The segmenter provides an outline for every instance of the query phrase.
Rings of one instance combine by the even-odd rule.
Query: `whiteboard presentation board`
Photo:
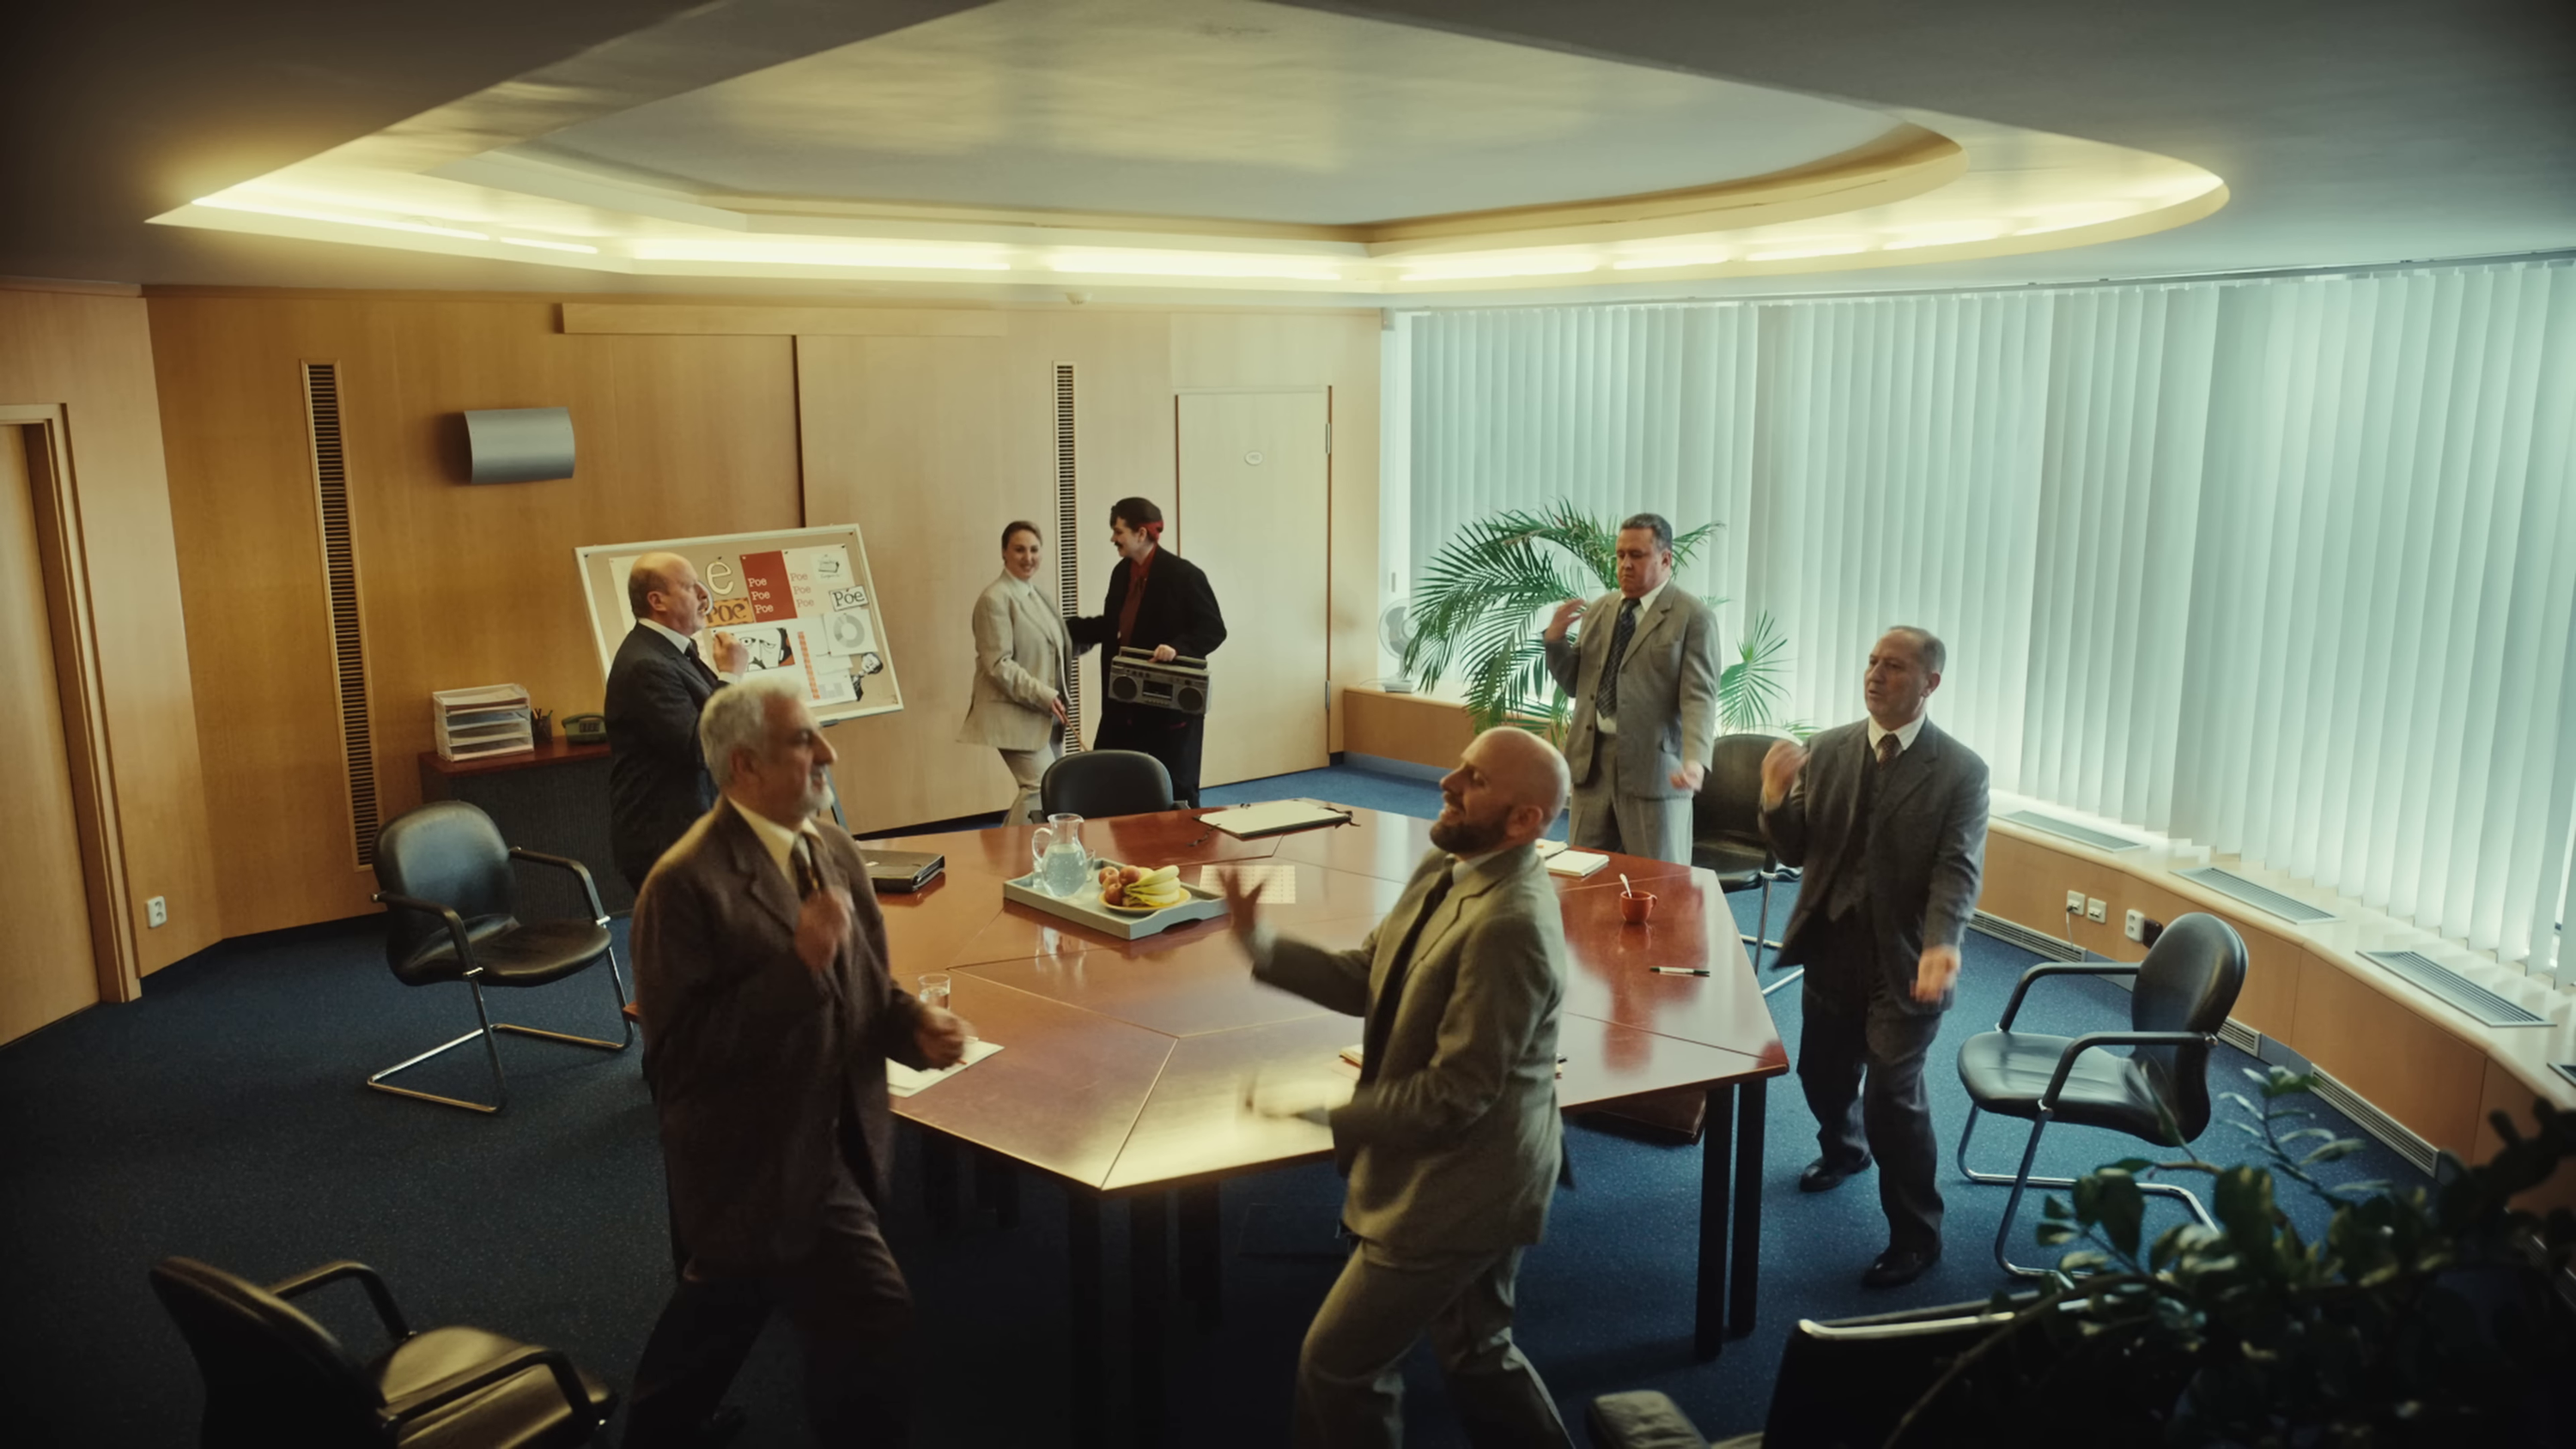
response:
[[[902,705],[881,608],[857,527],[845,525],[579,547],[575,551],[604,677],[634,623],[625,588],[633,559],[648,552],[669,551],[688,559],[711,597],[707,630],[725,630],[744,643],[751,656],[745,673],[785,672],[798,680],[817,722],[827,723],[900,710]]]

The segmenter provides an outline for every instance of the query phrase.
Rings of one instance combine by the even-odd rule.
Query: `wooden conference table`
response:
[[[1135,1440],[1150,1443],[1160,1435],[1170,1202],[1180,1197],[1182,1285],[1212,1322],[1218,1294],[1217,1185],[1227,1178],[1330,1157],[1330,1132],[1316,1123],[1246,1111],[1243,1096],[1256,1071],[1265,1093],[1354,1078],[1337,1054],[1360,1037],[1361,1022],[1253,981],[1222,920],[1192,923],[1129,943],[1002,899],[1001,882],[1029,873],[1031,826],[866,841],[870,845],[944,854],[947,875],[919,894],[882,896],[894,972],[907,988],[933,969],[953,975],[953,1006],[1003,1051],[894,1105],[929,1132],[1050,1176],[1067,1190],[1075,1426],[1085,1442],[1099,1442],[1107,1412],[1101,1202],[1129,1200]],[[1676,1090],[1708,1093],[1697,1245],[1695,1352],[1706,1359],[1751,1329],[1755,1312],[1765,1085],[1788,1061],[1728,908],[1709,871],[1617,855],[1604,871],[1559,883],[1572,962],[1560,1035],[1562,1108],[1572,1114]],[[1242,841],[1182,811],[1087,821],[1083,840],[1094,855],[1128,864],[1182,866],[1184,879],[1213,888],[1231,871],[1266,879],[1265,920],[1327,946],[1357,945],[1394,904],[1429,843],[1427,820],[1355,809],[1352,824]],[[1619,872],[1661,899],[1648,925],[1621,922]],[[1640,1226],[1667,1212],[1665,1241],[1687,1229],[1689,1204],[1640,1204]],[[1656,974],[1654,965],[1707,969],[1709,977]]]

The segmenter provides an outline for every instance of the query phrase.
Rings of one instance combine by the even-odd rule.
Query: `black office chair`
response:
[[[1828,1449],[1882,1445],[1965,1352],[1987,1342],[2035,1299],[2027,1294],[2000,1311],[1988,1300],[1828,1322],[1800,1320],[1784,1346],[1763,1431],[1724,1441],[1717,1449]],[[2057,1356],[2059,1341],[2032,1324],[1951,1378],[1906,1431],[1903,1443],[1924,1445],[2017,1443],[2010,1428],[2018,1412],[2030,1408],[2034,1389],[2045,1393],[2044,1370]],[[1663,1394],[1645,1391],[1602,1396],[1588,1410],[1592,1442],[1604,1449],[1659,1449],[1706,1444],[1686,1415]],[[2072,1415],[2041,1419],[2032,1430],[2062,1439]]]
[[[1740,936],[1751,948],[1754,968],[1759,971],[1765,946],[1777,951],[1782,943],[1767,939],[1771,889],[1781,869],[1760,826],[1762,761],[1779,736],[1741,732],[1716,739],[1711,762],[1693,801],[1693,865],[1713,870],[1726,894],[1759,888],[1762,893],[1755,934]],[[1794,971],[1762,989],[1766,996],[1798,979],[1804,971]]]
[[[468,803],[450,801],[427,804],[382,827],[373,866],[381,889],[372,898],[388,907],[386,954],[395,977],[410,987],[461,980],[471,988],[479,1029],[371,1075],[366,1084],[377,1090],[479,1112],[498,1112],[507,1102],[507,1085],[493,1033],[506,1032],[612,1052],[625,1050],[634,1041],[634,1024],[622,1015],[628,998],[595,882],[580,861],[507,846],[487,814]],[[605,958],[624,1036],[613,1042],[490,1020],[484,987],[539,987],[575,974]],[[490,1105],[392,1085],[385,1079],[480,1036],[486,1046],[497,1097]],[[514,858],[570,871],[579,879],[593,919],[521,923],[517,918]]]
[[[2029,969],[2017,985],[1996,1030],[1971,1037],[1961,1045],[1957,1068],[1973,1103],[1957,1150],[1960,1169],[1974,1182],[2013,1188],[1996,1241],[1996,1260],[2007,1272],[2026,1277],[2052,1277],[2052,1271],[2016,1265],[2007,1252],[2018,1204],[2028,1186],[2072,1188],[2073,1179],[2030,1176],[2041,1135],[2052,1120],[2107,1128],[2162,1145],[2178,1146],[2196,1139],[2212,1116],[2206,1073],[2211,1049],[2242,987],[2248,959],[2244,942],[2231,925],[2215,916],[2192,912],[2174,921],[2137,965],[2046,963]],[[2129,1030],[2090,1033],[2072,1038],[2013,1032],[2012,1024],[2033,982],[2050,975],[2134,976]],[[1969,1145],[1980,1111],[2027,1119],[2034,1124],[2017,1174],[1979,1173],[1968,1165]],[[2180,1199],[2203,1226],[2216,1225],[2199,1198],[2174,1183],[2140,1182],[2143,1192]],[[2098,1049],[2126,1045],[2126,1056]]]
[[[1142,752],[1122,750],[1094,750],[1062,757],[1051,765],[1041,779],[1042,810],[1047,814],[1068,813],[1093,818],[1161,812],[1173,809],[1174,799],[1169,773],[1160,761]]]
[[[560,1353],[466,1326],[412,1332],[379,1275],[359,1262],[334,1262],[265,1288],[190,1258],[171,1257],[151,1269],[150,1284],[186,1339],[207,1390],[199,1442],[208,1449],[344,1446],[513,1445],[527,1449],[595,1443],[616,1404],[616,1393]],[[382,1355],[361,1363],[331,1332],[285,1300],[344,1278],[356,1278],[365,1289],[392,1344]]]

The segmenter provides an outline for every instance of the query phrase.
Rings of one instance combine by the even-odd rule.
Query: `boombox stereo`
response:
[[[1115,702],[1167,709],[1191,715],[1205,715],[1209,699],[1209,676],[1205,660],[1182,657],[1159,663],[1153,661],[1149,650],[1122,647],[1108,665],[1106,687],[1109,698]]]

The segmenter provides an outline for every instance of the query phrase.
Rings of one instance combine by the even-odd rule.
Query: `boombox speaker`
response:
[[[1205,660],[1181,657],[1162,663],[1153,662],[1150,650],[1122,648],[1108,664],[1106,688],[1111,701],[1167,709],[1190,715],[1205,715],[1209,700],[1209,676]]]

